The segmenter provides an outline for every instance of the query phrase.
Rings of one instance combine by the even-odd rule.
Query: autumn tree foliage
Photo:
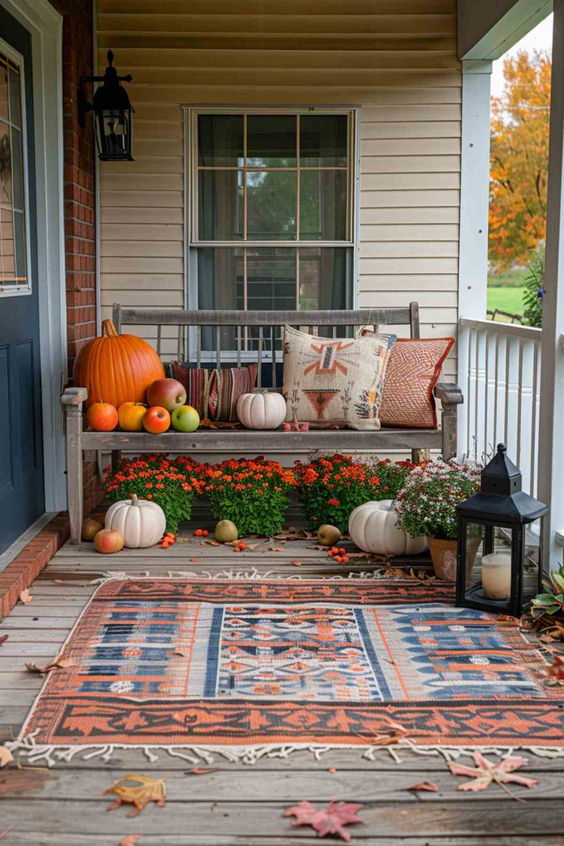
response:
[[[490,187],[489,228],[489,259],[495,268],[528,264],[534,251],[545,236],[549,128],[551,59],[544,51],[520,51],[513,57],[508,57],[504,63],[505,88],[502,97],[492,99]]]

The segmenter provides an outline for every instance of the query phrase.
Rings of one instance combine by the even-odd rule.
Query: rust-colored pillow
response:
[[[382,427],[411,428],[438,428],[437,414],[433,390],[439,380],[443,364],[455,342],[454,337],[415,340],[407,339],[397,339],[391,350],[386,373],[379,415]]]

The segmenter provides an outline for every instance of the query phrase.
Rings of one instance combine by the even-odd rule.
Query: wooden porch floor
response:
[[[516,801],[494,786],[481,794],[461,794],[443,759],[402,752],[400,765],[383,749],[372,763],[355,752],[331,750],[317,762],[310,753],[294,753],[286,759],[263,759],[253,767],[217,760],[218,772],[199,776],[189,775],[190,763],[163,754],[151,765],[140,752],[119,750],[109,762],[76,760],[50,770],[25,768],[0,770],[0,830],[14,826],[1,843],[7,846],[117,846],[126,834],[140,833],[139,846],[294,846],[315,840],[315,833],[309,828],[291,828],[289,819],[281,817],[284,808],[303,799],[323,804],[334,798],[365,803],[361,813],[366,825],[350,828],[354,842],[368,846],[403,843],[413,846],[524,846],[529,843],[563,845],[564,758],[551,760],[529,756],[527,772],[541,781],[531,792],[515,786],[515,792],[523,801]],[[303,542],[287,542],[283,552],[271,551],[238,553],[202,544],[198,539],[178,544],[168,550],[128,551],[115,557],[96,555],[90,545],[62,548],[30,590],[34,601],[16,607],[0,628],[9,637],[0,648],[0,743],[16,736],[43,679],[24,670],[25,661],[43,663],[57,655],[77,616],[95,589],[90,582],[107,569],[124,570],[131,574],[163,575],[174,569],[216,573],[229,568],[290,576],[322,577],[343,569]],[[108,799],[99,794],[126,773],[143,773],[166,779],[167,807],[148,806],[136,820],[127,818],[127,807],[106,813]],[[425,779],[435,782],[440,792],[411,794],[406,788]],[[350,570],[367,570],[366,563],[350,564]],[[290,564],[297,559],[303,563],[299,569]]]

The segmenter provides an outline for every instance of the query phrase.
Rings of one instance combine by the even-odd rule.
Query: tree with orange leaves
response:
[[[544,51],[527,52],[521,51],[514,57],[508,57],[504,63],[505,88],[502,97],[492,99],[490,187],[489,228],[489,260],[495,268],[528,264],[532,253],[545,236],[550,100],[551,59]]]

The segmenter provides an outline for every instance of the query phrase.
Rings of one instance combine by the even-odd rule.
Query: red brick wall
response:
[[[63,41],[64,179],[67,330],[69,373],[72,374],[73,363],[80,348],[96,335],[96,288],[95,245],[95,154],[91,115],[87,115],[85,127],[81,127],[78,121],[77,94],[80,77],[93,75],[93,37],[92,0],[51,0],[52,4],[63,17]],[[97,481],[94,462],[84,462],[85,514],[100,502],[101,494]],[[92,89],[89,85],[86,90],[90,98]]]

